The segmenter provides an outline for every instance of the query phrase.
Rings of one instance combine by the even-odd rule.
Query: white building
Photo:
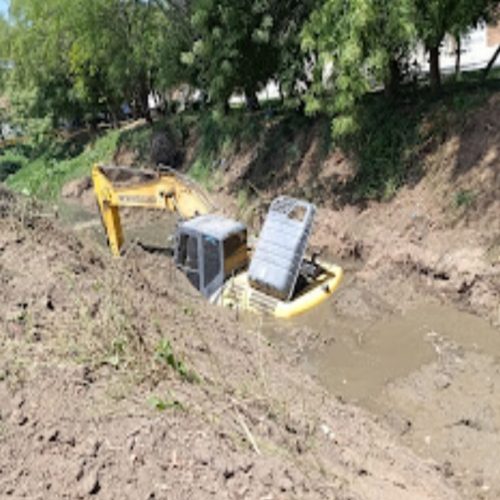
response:
[[[461,39],[461,67],[462,71],[466,71],[480,69],[486,66],[500,44],[500,24],[495,26],[489,26],[484,23],[471,31]],[[447,36],[442,46],[440,62],[442,73],[452,73],[455,69],[457,44],[455,40],[452,36]],[[429,71],[428,55],[420,48],[417,59],[424,71]],[[500,66],[500,56],[496,62],[496,66]]]

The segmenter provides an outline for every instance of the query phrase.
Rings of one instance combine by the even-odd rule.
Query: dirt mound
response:
[[[115,261],[101,248],[59,228],[50,218],[40,218],[35,209],[21,217],[13,201],[0,217],[0,400],[0,497],[33,498],[123,498],[374,499],[450,499],[459,497],[446,483],[436,463],[422,461],[398,443],[394,436],[363,411],[329,398],[312,380],[290,369],[281,354],[264,340],[259,330],[235,319],[234,313],[208,306],[196,297],[165,256],[147,254],[132,246],[126,258]]]

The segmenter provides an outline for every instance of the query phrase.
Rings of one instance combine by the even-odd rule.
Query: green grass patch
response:
[[[28,147],[14,148],[3,153],[0,157],[0,165],[8,165],[15,162],[20,168],[6,178],[6,184],[14,190],[32,196],[47,200],[54,200],[59,196],[62,186],[70,180],[90,174],[92,165],[97,162],[107,162],[111,160],[116,148],[121,132],[117,130],[112,130],[93,140],[87,142],[84,138],[77,145],[71,141],[54,140],[54,143],[41,152]]]
[[[149,405],[154,409],[158,411],[162,412],[168,409],[172,409],[182,411],[186,411],[182,403],[175,399],[169,397],[163,398],[156,396],[151,396],[148,400]]]
[[[155,351],[155,360],[161,365],[168,366],[174,370],[182,379],[191,383],[199,382],[199,378],[195,372],[187,368],[184,362],[178,358],[178,357],[174,352],[170,341],[166,339],[162,339],[158,344]]]
[[[186,115],[176,115],[161,119],[151,124],[148,123],[132,129],[122,131],[117,145],[118,149],[123,149],[134,152],[136,165],[145,166],[149,164],[154,160],[152,157],[152,146],[154,137],[158,134],[163,136],[164,142],[163,146],[168,145],[171,154],[177,152],[179,148],[185,141],[189,133],[189,127],[192,126],[192,115],[186,113]],[[173,158],[171,158],[168,166],[179,167],[179,164],[172,164]]]
[[[468,190],[460,190],[455,194],[454,201],[454,206],[458,209],[463,208],[467,209],[475,203],[477,196],[475,192]]]
[[[7,150],[4,154],[0,155],[0,182],[4,182],[8,177],[14,174],[24,168],[28,164],[29,160],[26,156],[17,151]]]

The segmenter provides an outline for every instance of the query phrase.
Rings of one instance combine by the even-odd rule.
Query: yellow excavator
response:
[[[176,265],[199,292],[213,303],[240,309],[273,315],[278,318],[290,318],[311,310],[331,296],[338,287],[343,275],[342,267],[313,258],[306,258],[305,254],[316,207],[307,202],[284,196],[276,198],[272,203],[255,247],[249,249],[247,230],[244,224],[215,213],[208,199],[197,185],[184,176],[168,167],[158,172],[126,168],[95,165],[92,170],[92,180],[97,201],[111,251],[116,256],[120,255],[124,239],[119,209],[127,207],[166,210],[180,215],[175,236],[174,258]]]

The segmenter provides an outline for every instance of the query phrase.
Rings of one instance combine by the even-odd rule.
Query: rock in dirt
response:
[[[101,488],[100,484],[97,470],[92,470],[85,475],[80,480],[80,484],[78,488],[78,492],[81,497],[84,497],[90,495],[94,495],[98,493]]]

